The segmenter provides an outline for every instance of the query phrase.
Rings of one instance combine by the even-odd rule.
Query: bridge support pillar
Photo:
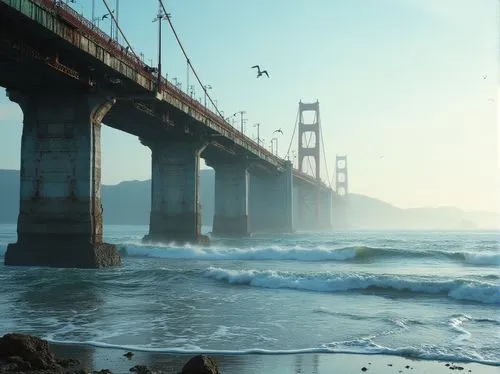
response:
[[[223,236],[245,236],[249,235],[248,209],[248,193],[249,173],[244,162],[226,163],[216,163],[210,164],[215,170],[215,208],[213,224],[213,234]]]
[[[201,212],[199,198],[199,172],[200,154],[207,144],[194,140],[172,140],[146,144],[152,149],[152,172],[150,225],[149,234],[144,237],[143,241],[160,242],[183,242],[197,243],[207,241],[206,237],[201,234]]]
[[[321,191],[320,190],[319,199],[319,207],[318,228],[320,229],[327,230],[331,230],[333,227],[333,216],[332,212],[333,208],[333,189],[326,189]]]
[[[294,187],[294,198],[296,209],[294,213],[295,216],[296,228],[300,230],[330,230],[332,227],[333,191],[330,189],[319,188],[318,186],[301,183]]]
[[[9,244],[5,257],[5,265],[70,267],[91,268],[118,265],[120,260],[116,247],[102,241],[101,169],[100,144],[101,120],[114,104],[114,100],[67,91],[50,92],[45,90],[41,92],[25,93],[9,92],[10,99],[20,104],[24,115],[24,121],[21,145],[20,192],[20,209],[17,226],[18,239],[17,243]]]
[[[287,160],[285,170],[273,174],[269,173],[263,174],[251,174],[250,178],[249,197],[249,205],[250,227],[251,232],[263,231],[280,232],[292,232],[294,228],[293,211],[293,195],[292,190],[293,182],[292,163]]]

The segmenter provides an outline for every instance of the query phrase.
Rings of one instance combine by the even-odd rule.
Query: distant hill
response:
[[[346,219],[349,227],[367,229],[488,229],[500,228],[500,214],[492,212],[465,212],[457,208],[451,207],[402,209],[377,199],[362,195],[350,194],[346,208]],[[147,181],[125,181],[115,185],[102,185],[102,200],[105,224],[140,224],[147,225],[149,221],[151,182]],[[19,170],[0,170],[0,223],[16,223],[19,205]],[[213,169],[201,170],[200,179],[200,200],[202,207],[202,221],[204,225],[212,225],[214,202],[214,173]]]
[[[349,226],[358,228],[379,229],[440,229],[444,230],[465,229],[496,229],[500,228],[500,214],[492,212],[466,212],[454,207],[441,207],[431,208],[427,207],[406,209],[402,209],[377,199],[362,195],[354,194],[350,194],[348,198],[346,218]]]

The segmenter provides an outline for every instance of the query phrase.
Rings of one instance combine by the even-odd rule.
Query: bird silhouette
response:
[[[102,20],[103,20],[109,17],[110,15],[110,13],[107,13],[103,15],[101,19]]]
[[[487,79],[487,75],[483,75],[482,78],[483,80]]]
[[[269,78],[269,74],[268,74],[267,70],[262,70],[261,72],[260,67],[259,65],[255,65],[250,68],[256,68],[258,69],[257,74],[257,78],[258,78],[264,74]]]
[[[283,136],[283,131],[280,129],[275,130],[273,133],[281,133]]]

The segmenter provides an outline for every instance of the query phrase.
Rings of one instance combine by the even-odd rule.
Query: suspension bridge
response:
[[[5,87],[9,98],[20,105],[24,117],[21,144],[21,195],[17,228],[18,241],[9,245],[5,258],[6,265],[42,265],[64,267],[96,267],[117,265],[121,262],[116,247],[102,241],[101,172],[101,125],[106,125],[138,137],[143,145],[149,147],[152,155],[150,229],[144,241],[206,243],[200,230],[199,177],[200,159],[215,170],[215,209],[212,233],[221,236],[244,236],[261,231],[284,232],[331,229],[333,202],[339,195],[331,186],[330,176],[325,184],[320,177],[321,149],[325,159],[319,112],[319,102],[307,103],[300,102],[293,136],[284,159],[232,126],[222,114],[195,70],[177,33],[162,0],[157,18],[160,30],[158,66],[145,64],[128,40],[107,0],[102,0],[114,25],[114,35],[106,34],[93,20],[88,20],[63,1],[48,0],[0,0],[0,86]],[[161,19],[167,20],[191,71],[206,97],[203,104],[163,76],[161,66]],[[347,195],[347,159],[340,156],[337,160],[337,188]],[[298,168],[289,160],[291,145],[297,133]],[[314,122],[305,124],[303,112],[314,112]]]

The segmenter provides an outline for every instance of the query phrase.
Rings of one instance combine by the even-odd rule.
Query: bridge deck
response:
[[[94,63],[105,68],[107,75],[111,75],[126,83],[124,87],[112,89],[117,97],[138,97],[142,99],[143,103],[139,100],[134,104],[135,109],[146,112],[161,121],[161,114],[144,103],[151,102],[165,106],[172,107],[193,119],[213,135],[250,156],[281,170],[284,166],[286,161],[273,154],[233,127],[225,120],[163,78],[159,80],[150,67],[133,54],[126,51],[125,47],[119,44],[109,36],[71,8],[60,1],[48,0],[0,0],[0,6],[7,6],[19,12],[42,28],[56,34],[62,41],[66,42],[75,54],[92,59]],[[71,79],[89,84],[87,73],[80,71],[53,58],[48,58],[34,48],[27,52],[53,69]],[[295,169],[294,176],[305,182],[319,185],[324,188],[328,187],[314,178]]]

